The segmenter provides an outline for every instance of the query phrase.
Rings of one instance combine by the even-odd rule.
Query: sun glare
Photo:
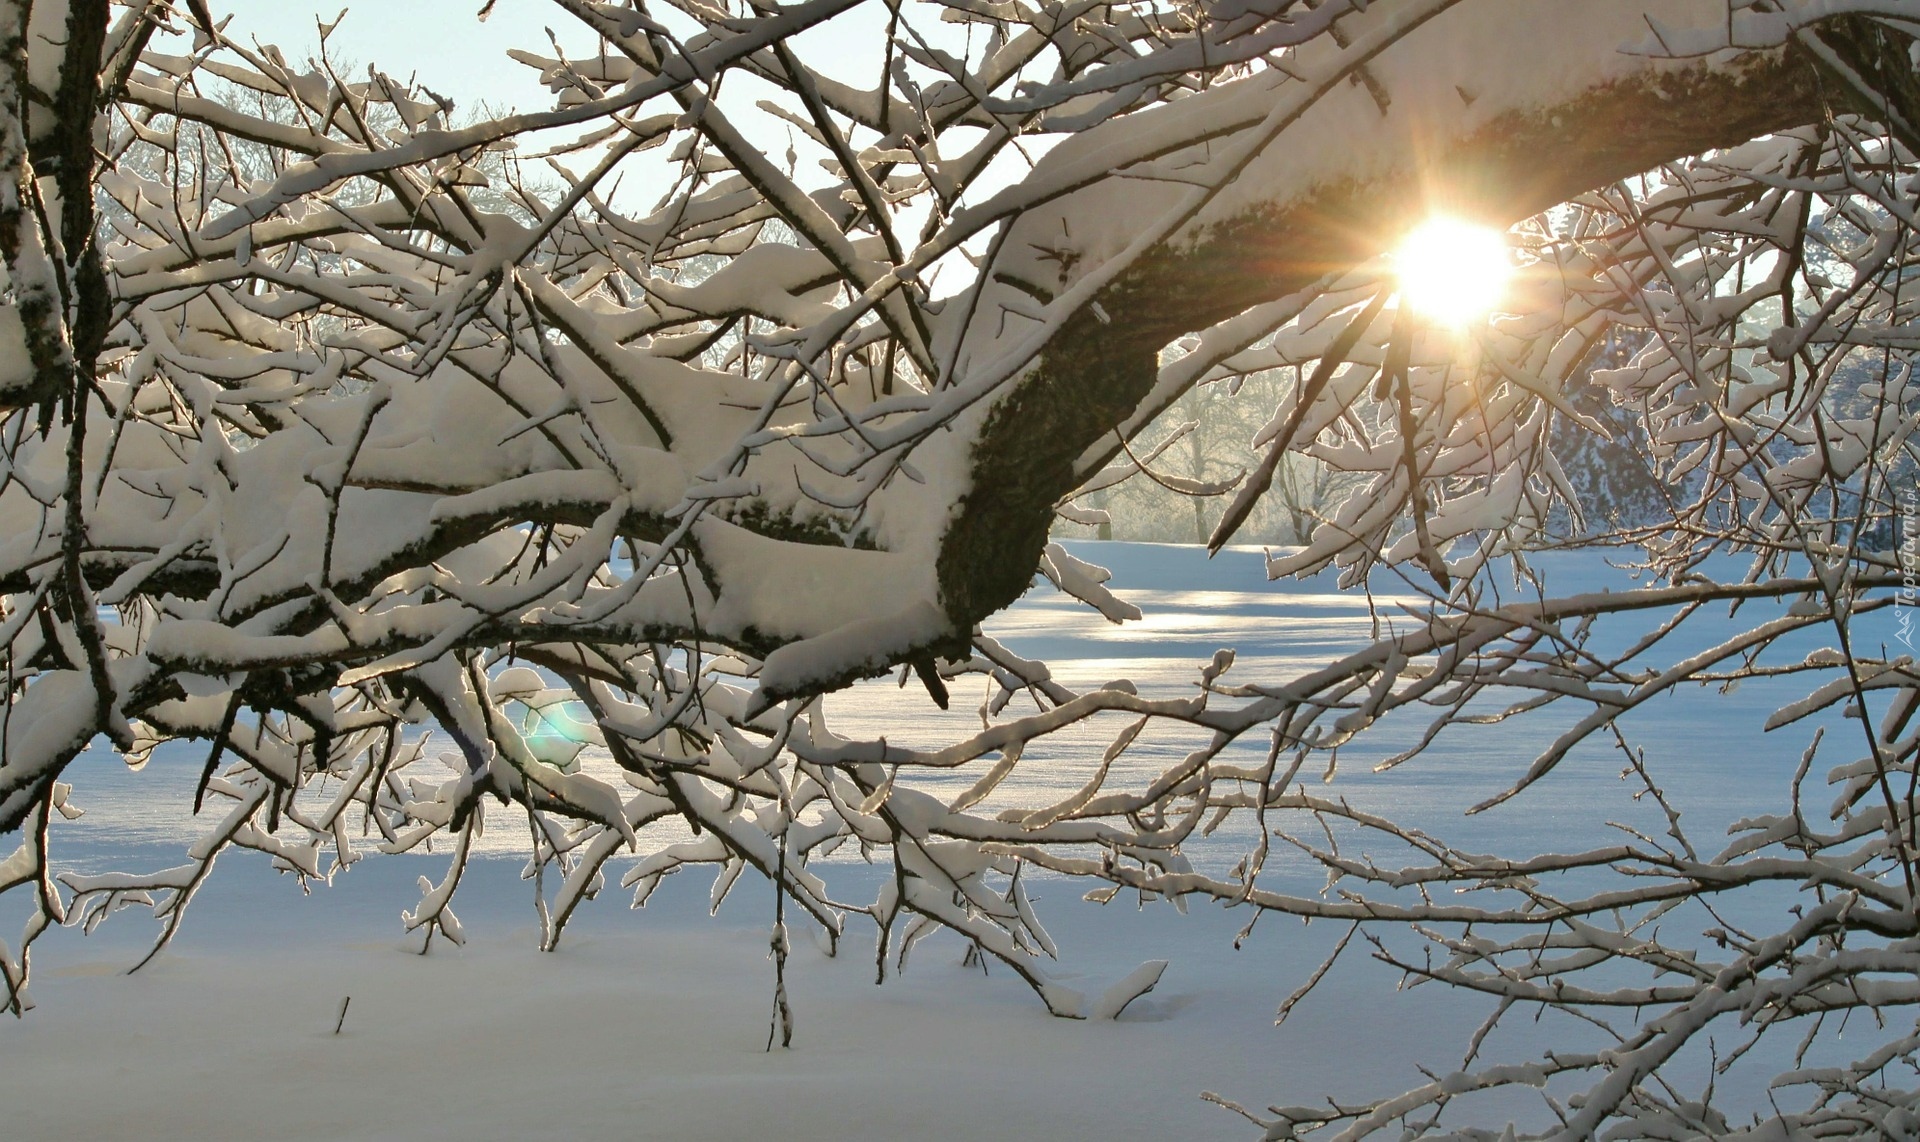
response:
[[[1401,301],[1426,317],[1456,328],[1485,315],[1499,304],[1513,270],[1508,243],[1499,230],[1440,215],[1426,221],[1407,235],[1393,256]]]

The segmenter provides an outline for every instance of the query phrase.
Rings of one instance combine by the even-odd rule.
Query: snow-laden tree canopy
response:
[[[481,115],[394,76],[228,38],[216,3],[0,1],[0,583],[8,691],[0,758],[0,827],[21,834],[0,885],[37,901],[23,943],[0,948],[8,1005],[23,1007],[28,945],[50,923],[148,902],[171,932],[221,849],[261,849],[304,876],[451,836],[456,858],[408,923],[460,939],[451,904],[469,838],[490,818],[523,817],[564,882],[546,909],[549,946],[619,852],[646,851],[624,880],[644,892],[685,863],[756,869],[829,934],[863,918],[896,944],[938,924],[1016,969],[1058,1015],[1111,1014],[1153,971],[1097,1001],[1054,980],[1019,867],[1311,916],[1433,924],[1445,980],[1522,1001],[1659,1009],[1608,1053],[1456,1075],[1376,1105],[1256,1114],[1272,1134],[1418,1127],[1461,1091],[1580,1071],[1594,1090],[1566,1111],[1565,1138],[1629,1120],[1719,1131],[1649,1077],[1701,1026],[1746,1010],[1800,1016],[1915,1000],[1912,982],[1859,981],[1913,962],[1917,914],[1912,660],[1854,644],[1854,619],[1895,602],[1897,488],[1913,486],[1912,314],[1920,13],[1904,0],[1255,0],[555,3],[590,55],[534,43],[515,56],[554,92],[550,108]],[[1220,545],[1290,451],[1361,476],[1303,550],[1274,555],[1273,574],[1396,568],[1431,595],[1413,626],[1303,678],[1230,680],[1224,651],[1182,699],[1066,687],[977,630],[1040,574],[1119,622],[1138,614],[1047,535],[1055,517],[1094,518],[1075,497],[1140,471],[1129,442],[1188,389],[1286,366],[1297,380],[1257,441],[1268,461],[1232,489]],[[1434,734],[1484,712],[1580,707],[1505,797],[1632,708],[1688,681],[1803,671],[1809,696],[1776,720],[1850,707],[1866,732],[1841,768],[1834,822],[1768,818],[1716,856],[1672,835],[1518,865],[1460,852],[1300,788],[1300,767],[1397,709],[1426,710]],[[203,742],[209,834],[178,869],[56,880],[48,864],[49,819],[70,809],[63,768],[102,737],[137,765],[162,741]],[[1442,211],[1510,228],[1522,274],[1498,318],[1457,336],[1397,304],[1386,251],[1421,218]],[[1059,804],[998,807],[993,790],[1049,733],[1115,717],[1114,758],[1147,726],[1177,721],[1212,741],[1143,788],[1094,782]],[[932,752],[839,737],[816,696],[893,669],[915,673],[933,702],[982,700],[979,733]],[[1668,495],[1660,520],[1612,525],[1561,463],[1554,441],[1615,431],[1571,399],[1592,382],[1636,429]],[[1555,517],[1636,545],[1656,577],[1629,593],[1556,599],[1497,589]],[[1774,934],[1670,950],[1638,925],[1668,902],[1780,879],[1809,884],[1808,907]],[[1260,885],[1271,814],[1411,844],[1404,868],[1317,849],[1341,890],[1305,899]],[[1863,1093],[1920,1040],[1894,1034],[1777,1128],[1893,1123],[1915,1097]],[[1180,845],[1211,817],[1259,815],[1261,847],[1233,871],[1194,869]],[[1665,635],[1707,605],[1779,604],[1709,653],[1663,657]],[[807,858],[848,842],[895,867],[879,899],[840,900]],[[1589,650],[1587,633],[1616,612],[1673,614],[1625,652]],[[1836,648],[1780,667],[1755,665],[1776,640],[1825,628]],[[957,801],[913,788],[919,771],[978,771]],[[582,743],[610,753],[626,789],[580,771]],[[1554,888],[1559,872],[1616,871],[1604,891]],[[1222,757],[1246,736],[1271,741],[1264,768]],[[1582,972],[1625,964],[1667,973],[1652,985]],[[646,846],[657,823],[691,826],[692,842]],[[832,30],[864,36],[872,54],[849,60]]]

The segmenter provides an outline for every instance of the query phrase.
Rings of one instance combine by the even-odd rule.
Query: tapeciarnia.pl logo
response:
[[[1901,536],[1898,557],[1902,578],[1902,586],[1896,598],[1897,638],[1909,652],[1913,651],[1913,608],[1920,603],[1920,534],[1913,526],[1920,508],[1920,491],[1910,488],[1899,493],[1898,501]]]

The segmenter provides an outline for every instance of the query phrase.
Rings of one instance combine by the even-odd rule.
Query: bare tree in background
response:
[[[583,59],[521,54],[557,94],[553,106],[461,124],[433,92],[232,41],[203,4],[0,1],[0,403],[0,626],[9,686],[0,746],[0,827],[20,834],[0,887],[34,902],[23,939],[0,950],[7,1006],[23,1009],[29,948],[47,925],[149,904],[170,936],[221,851],[258,849],[305,875],[444,838],[455,855],[407,923],[460,940],[451,900],[485,818],[523,817],[562,886],[543,901],[548,948],[620,852],[637,896],[689,863],[770,877],[800,923],[876,926],[881,972],[933,926],[1012,967],[1057,1015],[1110,1015],[1154,981],[1152,964],[1098,999],[1060,983],[1019,870],[1418,934],[1409,974],[1587,1019],[1611,1046],[1495,1065],[1470,1048],[1457,1071],[1377,1102],[1247,1112],[1268,1135],[1499,1137],[1453,1121],[1468,1092],[1539,1086],[1552,1137],[1911,1137],[1919,928],[1913,659],[1864,644],[1857,620],[1895,607],[1903,549],[1888,549],[1911,437],[1917,96],[1912,5],[1894,0],[1227,0],[1199,5],[950,1],[888,8],[862,84],[812,67],[805,30],[853,17],[861,3],[557,3],[601,48]],[[1427,590],[1427,607],[1377,644],[1299,678],[1230,678],[1223,652],[1182,699],[1069,688],[977,631],[1040,573],[1116,620],[1138,614],[1046,535],[1081,490],[1132,472],[1131,439],[1197,383],[1300,364],[1212,542],[1225,543],[1291,454],[1351,475],[1353,489],[1274,574],[1398,572]],[[1751,819],[1716,853],[1674,826],[1580,852],[1485,856],[1307,790],[1298,775],[1397,710],[1422,717],[1421,748],[1473,719],[1528,716],[1558,735],[1489,805],[1516,794],[1625,713],[1680,686],[1765,675],[1805,686],[1772,725],[1842,708],[1858,731],[1815,743],[1777,814]],[[1587,511],[1555,452],[1565,428],[1609,432],[1565,394],[1616,330],[1644,347],[1597,378],[1641,427],[1667,499],[1659,519],[1599,531],[1640,548],[1647,586],[1567,599],[1501,591],[1496,573],[1540,536],[1550,513]],[[74,807],[62,771],[103,735],[136,766],[162,741],[201,743],[209,832],[176,869],[55,878],[48,822]],[[1510,226],[1528,271],[1508,313],[1461,344],[1396,304],[1383,250],[1438,209]],[[1796,1036],[1860,1010],[1889,1018],[1852,1065],[1785,1072],[1772,1116],[1744,1127],[1664,1081],[1663,1066],[1708,1034]],[[1110,768],[1055,805],[989,800],[1034,743],[1091,719],[1118,723],[1108,759],[1166,723],[1202,731],[1207,744],[1143,785]],[[823,720],[820,693],[902,667],[944,705],[963,679],[985,690],[979,733],[932,751],[841,738]],[[843,900],[810,857],[849,842],[893,868],[876,899]],[[1181,846],[1224,816],[1259,826],[1238,868],[1196,869]],[[1800,898],[1764,929],[1679,920],[1784,883]],[[537,727],[563,717],[618,763],[626,788],[593,778]],[[1267,851],[1290,839],[1332,878],[1317,896],[1272,887]],[[1738,634],[1680,652],[1698,614],[1739,604]],[[1817,751],[1834,752],[1830,813],[1802,798]],[[563,180],[554,194],[516,183],[506,148]],[[959,770],[978,777],[958,799],[935,798],[915,778]],[[1660,616],[1622,649],[1599,636],[1619,615]],[[1768,649],[1809,631],[1834,645],[1783,659]],[[254,111],[213,97],[216,80],[270,99]],[[692,842],[642,845],[665,822],[691,826]],[[793,139],[788,156],[758,142],[770,120]],[[1268,742],[1263,765],[1227,753],[1249,737]]]
[[[1059,506],[1059,534],[1081,534],[1071,524],[1099,526],[1102,539],[1206,544],[1236,491],[1282,424],[1275,411],[1303,379],[1299,364],[1287,367],[1260,367],[1249,373],[1215,365],[1206,379],[1164,410],[1098,478],[1078,488],[1072,504]],[[1277,459],[1267,491],[1254,502],[1233,535],[1239,542],[1297,545],[1310,540],[1324,513],[1333,509],[1360,480],[1303,450],[1288,450]],[[1270,361],[1264,353],[1248,354],[1262,364]]]

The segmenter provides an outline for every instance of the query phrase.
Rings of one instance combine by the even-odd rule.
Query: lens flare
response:
[[[1513,271],[1509,245],[1500,230],[1441,215],[1430,219],[1410,232],[1392,256],[1402,303],[1433,321],[1457,328],[1484,316],[1500,304]]]

